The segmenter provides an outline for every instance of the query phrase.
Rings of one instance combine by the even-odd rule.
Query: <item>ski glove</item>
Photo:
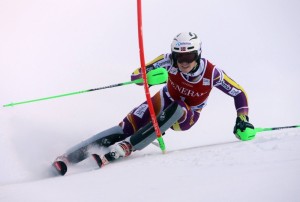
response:
[[[237,138],[243,141],[251,140],[255,138],[256,132],[253,125],[250,122],[249,124],[249,119],[247,115],[239,115],[236,119],[236,124],[235,124],[233,132]]]
[[[138,73],[140,74],[134,74],[134,72],[131,76],[131,81],[136,80],[142,78],[142,74]],[[136,83],[136,85],[143,86],[143,83]],[[151,86],[153,85],[151,85],[148,83],[149,89]]]

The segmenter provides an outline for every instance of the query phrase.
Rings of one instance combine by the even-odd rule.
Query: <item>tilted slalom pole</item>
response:
[[[141,71],[144,82],[144,89],[148,106],[153,126],[154,127],[158,142],[162,151],[164,154],[166,150],[165,145],[156,117],[149,90],[148,82],[151,85],[147,77],[146,76],[146,69],[144,53],[143,37],[142,28],[142,5],[141,0],[137,0],[137,10],[138,30],[138,38],[140,55]]]
[[[136,84],[143,83],[143,80],[144,79],[140,78],[135,80],[116,84],[109,85],[107,86],[84,90],[73,92],[62,94],[46,97],[40,98],[24,101],[19,102],[15,102],[3,105],[3,107],[12,107],[16,105],[26,104],[29,103],[59,98],[69,96],[95,91],[110,88],[132,84]],[[168,78],[168,74],[166,69],[162,68],[158,68],[148,72],[147,76],[148,82],[151,85],[157,85],[163,83],[165,83]]]

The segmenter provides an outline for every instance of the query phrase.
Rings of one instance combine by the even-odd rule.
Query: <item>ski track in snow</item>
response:
[[[63,177],[50,177],[49,168],[44,168],[43,175],[31,173],[24,179],[14,183],[6,182],[0,188],[0,201],[53,201],[57,200],[68,201],[95,201],[93,197],[99,193],[104,201],[118,201],[123,200],[122,196],[131,193],[141,193],[129,201],[151,201],[156,200],[163,201],[199,201],[199,197],[204,197],[208,201],[298,201],[300,194],[300,179],[299,175],[300,165],[300,134],[297,130],[285,132],[271,132],[258,135],[255,140],[245,142],[237,141],[170,150],[164,155],[157,149],[148,153],[141,151],[136,152],[131,156],[123,159],[99,169],[91,158],[69,168],[67,175]],[[263,190],[268,188],[271,183],[274,191],[271,195]],[[106,195],[105,192],[114,193],[111,189],[116,189],[117,195]],[[12,171],[9,175],[19,174]],[[221,195],[216,194],[217,190]]]

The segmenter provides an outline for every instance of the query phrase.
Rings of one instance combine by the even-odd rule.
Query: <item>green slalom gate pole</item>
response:
[[[3,105],[3,107],[11,107],[17,105],[25,104],[29,103],[42,101],[52,99],[58,98],[75,95],[79,94],[86,93],[94,91],[101,90],[105,89],[110,88],[132,84],[136,84],[143,83],[143,79],[141,78],[135,80],[121,83],[115,84],[97,88],[92,89],[84,90],[73,92],[62,94],[46,97],[35,99],[24,101],[19,102],[15,102]],[[166,69],[162,68],[158,68],[148,72],[147,76],[148,82],[151,85],[157,85],[166,82],[168,78],[168,74]]]

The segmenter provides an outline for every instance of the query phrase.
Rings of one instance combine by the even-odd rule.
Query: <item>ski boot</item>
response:
[[[92,156],[95,160],[100,168],[112,162],[121,157],[125,157],[130,155],[132,151],[132,146],[129,142],[125,141],[121,141],[123,142],[116,143],[116,144],[112,146],[111,151],[102,156],[100,156],[97,154],[92,154]]]

